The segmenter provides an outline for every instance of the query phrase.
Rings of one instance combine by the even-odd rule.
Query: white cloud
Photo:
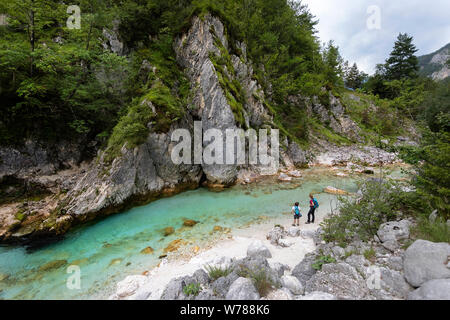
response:
[[[373,73],[376,64],[381,63],[387,58],[399,33],[407,33],[414,36],[414,42],[419,50],[418,55],[428,54],[442,47],[450,41],[450,21],[449,17],[450,7],[450,0],[397,0],[393,1],[385,0],[303,0],[302,2],[307,4],[313,14],[319,19],[318,34],[323,43],[333,39],[339,47],[343,57],[351,62],[356,62],[361,69],[368,73]],[[367,25],[367,20],[370,16],[367,12],[368,7],[373,5],[378,6],[381,11],[381,30],[368,30]]]

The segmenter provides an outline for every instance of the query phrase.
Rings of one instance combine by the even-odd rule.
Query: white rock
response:
[[[261,299],[262,300],[293,300],[292,294],[288,291],[290,290],[277,289],[279,290],[274,290],[270,292],[267,296]]]
[[[410,234],[409,229],[411,223],[407,220],[403,220],[398,222],[388,222],[381,225],[378,230],[377,234],[382,243],[390,240],[395,241],[401,240],[408,239]]]
[[[300,282],[297,278],[293,276],[288,276],[286,275],[281,278],[281,280],[282,286],[290,290],[291,293],[295,295],[302,295],[304,292],[304,288]]]
[[[282,247],[289,247],[293,245],[295,243],[287,239],[279,239],[278,241],[278,245]]]
[[[286,174],[285,173],[281,173],[278,178],[278,180],[288,182],[292,180],[292,178]]]
[[[412,292],[408,296],[408,300],[450,300],[450,279],[435,279],[426,282],[419,288]]]
[[[130,275],[132,276],[128,276],[117,284],[117,288],[116,295],[121,298],[124,298],[131,295],[135,293],[138,288],[146,282],[147,278],[146,276],[138,275]]]
[[[247,250],[247,256],[252,257],[261,257],[270,258],[273,256],[272,255],[269,249],[265,246],[261,240],[254,240],[249,246]]]
[[[288,230],[288,235],[292,237],[296,237],[300,236],[301,232],[300,228],[298,227],[291,226]]]
[[[437,279],[446,279],[450,278],[450,270],[447,266],[448,259],[450,255],[450,245],[447,243],[435,243],[424,240],[417,240],[405,251],[404,260],[404,269],[405,277],[412,286],[417,287],[430,280]]]
[[[260,296],[253,284],[251,280],[246,278],[240,277],[233,282],[228,291],[226,295],[226,300],[259,300]]]
[[[297,170],[292,170],[294,171],[289,171],[288,174],[289,176],[294,177],[300,177],[302,176],[301,172]]]

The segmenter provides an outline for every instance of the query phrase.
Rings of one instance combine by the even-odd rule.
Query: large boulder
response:
[[[116,295],[120,298],[125,298],[134,294],[139,288],[141,286],[146,282],[147,278],[146,276],[138,275],[130,275],[132,276],[127,276],[124,280],[120,281],[117,285]]]
[[[407,299],[408,295],[412,288],[405,280],[404,276],[401,272],[393,270],[384,267],[380,267],[381,289],[392,297],[402,299]]]
[[[211,284],[211,288],[217,295],[221,297],[225,297],[230,287],[234,281],[238,279],[239,277],[236,272],[232,272],[225,277],[221,277],[216,280]]]
[[[435,243],[424,240],[417,240],[406,250],[404,258],[404,271],[406,279],[412,286],[417,287],[430,280],[437,279],[445,279],[450,278],[450,270],[448,267],[448,260],[450,253],[450,245],[447,243]]]
[[[266,237],[266,239],[270,241],[270,243],[274,245],[278,245],[279,240],[285,238],[286,234],[287,234],[283,227],[279,226],[275,226],[275,227],[271,229],[271,230]]]
[[[281,278],[281,283],[285,288],[289,289],[290,292],[295,295],[300,295],[304,293],[304,289],[301,283],[297,278],[293,276],[288,276],[286,275]]]
[[[385,242],[390,240],[395,241],[401,240],[408,239],[410,234],[409,230],[411,222],[407,220],[403,220],[396,222],[393,221],[382,224],[379,228],[377,233],[378,237],[381,241],[381,242]]]
[[[314,254],[307,254],[304,258],[298,265],[293,268],[292,275],[295,277],[300,281],[303,286],[305,286],[307,281],[316,273],[316,268],[315,270],[312,266],[314,263],[316,258]]]
[[[226,300],[259,300],[260,296],[255,287],[250,279],[241,277],[236,279],[230,287],[226,296]]]
[[[254,240],[249,246],[247,250],[247,256],[252,257],[261,257],[270,258],[273,256],[272,255],[269,249],[264,245],[262,241],[258,240]]]
[[[364,299],[368,294],[369,290],[364,279],[354,267],[346,263],[332,263],[330,264],[324,264],[321,270],[312,276],[310,280],[306,283],[305,290],[306,293],[317,291],[326,292],[344,299]]]
[[[412,292],[408,296],[408,300],[450,300],[450,279],[435,279],[426,282],[419,288]]]

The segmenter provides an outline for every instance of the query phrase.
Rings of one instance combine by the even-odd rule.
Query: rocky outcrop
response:
[[[226,300],[259,300],[260,296],[250,279],[241,277],[236,279],[230,287],[226,296]]]
[[[428,281],[436,279],[446,279],[450,278],[449,258],[450,258],[450,245],[447,243],[435,243],[424,240],[417,240],[410,246],[408,248],[405,253],[404,264],[405,276],[408,282],[414,287],[418,287]]]
[[[197,188],[201,182],[211,187],[231,186],[238,181],[249,183],[261,175],[276,175],[280,168],[274,164],[267,166],[259,164],[213,164],[175,165],[171,160],[170,154],[175,144],[171,142],[171,133],[178,128],[188,129],[192,134],[194,120],[201,120],[203,131],[214,127],[223,133],[228,129],[245,128],[274,128],[273,116],[265,105],[271,98],[270,82],[266,93],[258,82],[254,74],[252,61],[248,60],[245,43],[230,43],[222,21],[207,13],[203,18],[193,17],[190,29],[175,41],[174,46],[177,61],[190,81],[192,100],[184,118],[174,122],[167,133],[155,132],[151,123],[148,124],[149,134],[145,142],[134,148],[128,148],[126,144],[122,146],[120,152],[111,163],[105,161],[105,152],[100,151],[89,165],[67,175],[61,175],[59,170],[71,167],[82,159],[83,151],[73,145],[61,142],[51,154],[37,144],[27,143],[22,149],[0,148],[0,178],[9,176],[22,177],[28,182],[35,182],[57,195],[46,203],[47,212],[33,224],[26,225],[8,216],[0,221],[8,221],[8,225],[0,231],[2,239],[17,239],[48,235],[62,234],[75,224],[120,211],[132,205],[144,203],[191,188]],[[281,142],[281,165],[287,168],[281,177],[285,182],[302,175],[294,170],[310,164],[341,164],[356,160],[370,164],[382,161],[389,163],[394,161],[395,155],[369,147],[360,149],[352,146],[336,148],[329,146],[312,151],[305,149],[285,136]],[[295,96],[293,102],[306,103],[307,109],[314,113],[335,132],[356,142],[361,141],[358,126],[347,116],[345,107],[339,99],[330,94],[327,102]],[[118,25],[115,21],[112,28],[103,30],[104,48],[120,55],[126,55],[129,51],[120,38]],[[234,83],[239,83],[242,93],[241,107],[231,106],[228,92],[223,82],[225,78]],[[138,80],[145,82],[149,73],[156,69],[147,61],[143,61]],[[220,71],[211,54],[227,59],[227,63]],[[284,235],[276,245],[290,246]],[[110,82],[101,70],[97,70],[96,76]],[[113,81],[117,92],[121,92],[120,81]],[[86,144],[87,149],[91,150],[95,146]],[[147,107],[155,109],[150,102]],[[244,120],[239,119],[240,112]],[[120,74],[113,76],[120,78]]]
[[[252,257],[258,257],[258,256],[267,258],[271,258],[273,256],[272,255],[269,249],[264,245],[262,241],[258,240],[256,240],[250,244],[247,250],[247,256]]]
[[[450,300],[450,279],[433,279],[435,280],[430,280],[426,282],[419,288],[412,292],[408,296],[408,300]]]

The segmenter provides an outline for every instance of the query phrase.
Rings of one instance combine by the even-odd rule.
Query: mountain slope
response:
[[[443,80],[450,77],[450,68],[447,62],[449,61],[450,57],[450,43],[442,48],[430,54],[421,56],[419,58],[420,74],[424,76],[430,77],[434,80]]]

